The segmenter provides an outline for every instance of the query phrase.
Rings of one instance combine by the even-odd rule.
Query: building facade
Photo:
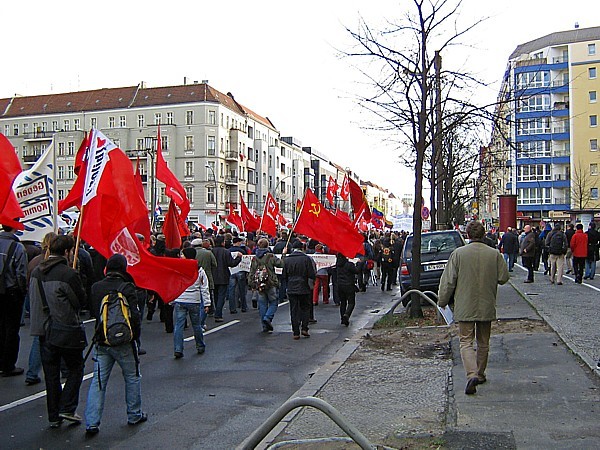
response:
[[[345,172],[325,155],[311,147],[303,146],[295,137],[283,137],[271,121],[238,102],[231,93],[223,94],[204,82],[164,87],[148,88],[142,83],[137,86],[35,96],[21,96],[0,100],[0,130],[12,143],[25,168],[30,167],[53,141],[56,149],[56,195],[58,201],[66,196],[75,179],[75,155],[87,129],[98,128],[131,158],[132,164],[139,165],[148,203],[154,197],[163,214],[167,211],[169,202],[162,183],[154,180],[152,169],[155,161],[159,123],[163,155],[169,167],[185,188],[191,205],[189,222],[207,225],[217,220],[223,224],[230,205],[238,209],[241,198],[260,215],[269,191],[279,202],[284,216],[289,219],[295,218],[295,199],[302,198],[306,187],[311,187],[323,202],[326,198],[327,181],[331,175],[341,185]]]
[[[480,207],[494,218],[498,217],[497,195],[512,194],[517,196],[518,215],[523,221],[566,220],[585,211],[592,213],[600,210],[598,172],[598,149],[600,109],[597,102],[597,93],[600,89],[597,73],[600,68],[600,26],[554,33],[520,45],[510,55],[499,97],[496,112],[497,122],[494,128],[490,145],[482,150],[482,181],[480,185]]]

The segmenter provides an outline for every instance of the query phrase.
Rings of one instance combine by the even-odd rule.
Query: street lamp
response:
[[[156,168],[155,163],[156,149],[156,145],[157,137],[147,136],[144,139],[144,152],[149,155],[151,160],[150,171],[150,180],[151,184],[150,191],[150,203],[151,225],[151,229],[154,230],[156,217],[155,211],[156,207]]]
[[[210,164],[206,163],[205,168],[209,169],[211,171],[215,185],[215,225],[219,226],[218,225],[219,221],[218,214],[218,187],[215,172],[213,168]]]
[[[274,197],[277,202],[279,203],[279,200],[278,200],[280,192],[279,189],[283,181],[287,179],[292,177],[294,175],[288,175],[278,181],[273,192]]]

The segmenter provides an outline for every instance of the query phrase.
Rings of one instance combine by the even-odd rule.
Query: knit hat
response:
[[[106,272],[118,272],[123,274],[127,273],[127,260],[123,255],[119,254],[114,254],[107,260],[106,267]]]
[[[191,245],[194,247],[200,247],[202,244],[202,239],[196,238],[191,241]]]

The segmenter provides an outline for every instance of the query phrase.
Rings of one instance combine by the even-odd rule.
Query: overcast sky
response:
[[[224,93],[231,92],[240,103],[271,119],[283,136],[292,136],[330,156],[334,161],[357,172],[362,178],[380,184],[398,195],[414,192],[413,174],[395,162],[396,158],[383,142],[386,136],[360,130],[367,119],[353,99],[362,92],[361,80],[351,66],[357,62],[338,58],[336,49],[347,49],[353,44],[343,26],[355,29],[360,13],[372,27],[404,15],[412,0],[309,0],[297,1],[275,0],[233,0],[218,2],[172,0],[168,2],[105,0],[101,2],[20,0],[2,3],[3,64],[0,74],[0,99],[16,94],[31,95],[136,85],[143,80],[150,87],[182,84],[185,76],[189,82],[208,80],[210,85]],[[494,87],[482,90],[481,97],[494,101],[509,54],[520,44],[554,32],[572,29],[577,21],[582,28],[600,25],[600,3],[596,0],[526,2],[522,0],[464,0],[460,22],[465,26],[483,17],[491,17],[462,40],[473,47],[444,55],[444,67],[467,67]]]

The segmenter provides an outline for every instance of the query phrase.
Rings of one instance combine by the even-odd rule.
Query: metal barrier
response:
[[[289,399],[282,405],[258,428],[245,440],[239,445],[238,450],[253,450],[281,420],[291,411],[297,408],[305,406],[310,406],[320,410],[336,423],[352,440],[364,450],[372,450],[377,449],[362,433],[352,425],[348,423],[345,419],[333,406],[321,399],[314,397],[297,397],[299,398]]]
[[[424,299],[436,308],[438,320],[442,318],[441,314],[437,308],[437,302],[438,298],[437,294],[432,291],[427,291],[423,292],[415,289],[411,289],[403,294],[398,301],[396,301],[389,311],[384,315],[390,317],[391,317],[397,307],[402,303],[404,299],[413,294],[417,294],[423,299]],[[412,297],[407,303],[406,305],[407,309],[412,300]],[[435,302],[429,295],[432,295],[436,300]]]

